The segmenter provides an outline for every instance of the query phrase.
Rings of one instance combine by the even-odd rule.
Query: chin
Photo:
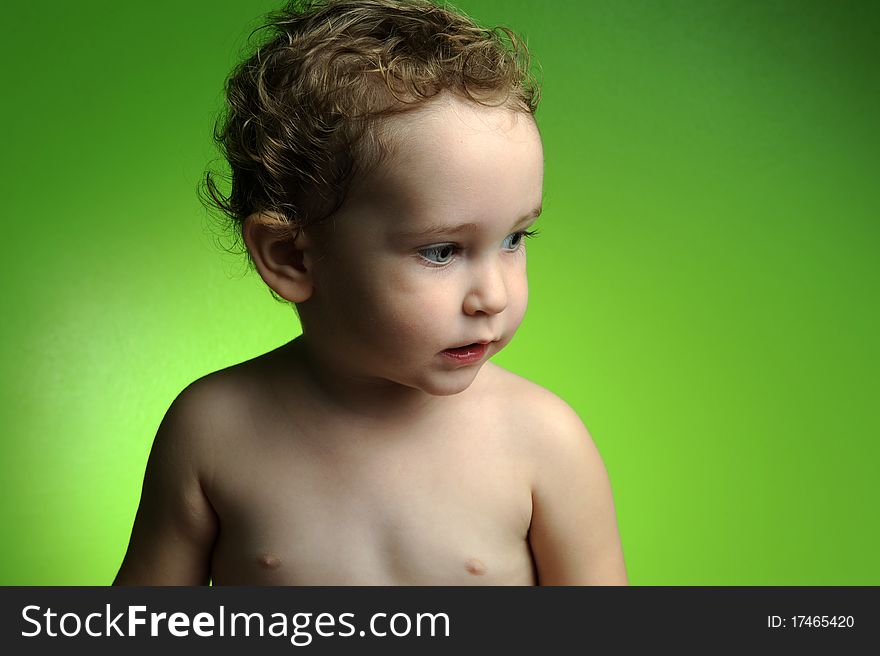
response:
[[[464,368],[431,377],[431,379],[422,381],[418,386],[422,391],[433,396],[451,396],[463,392],[469,388],[475,379],[481,367],[472,367]]]

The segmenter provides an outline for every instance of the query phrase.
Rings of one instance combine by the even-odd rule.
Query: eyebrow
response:
[[[471,222],[450,225],[436,224],[427,226],[422,229],[410,232],[406,231],[396,233],[398,237],[409,239],[412,238],[422,238],[433,237],[470,232],[473,232],[479,229],[478,224]],[[515,228],[531,220],[539,217],[542,211],[542,206],[539,205],[526,215],[517,221],[513,228]]]

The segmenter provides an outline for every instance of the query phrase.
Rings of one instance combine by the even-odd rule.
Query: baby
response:
[[[483,31],[462,15],[420,0],[349,0],[292,6],[270,15],[271,38],[235,70],[227,83],[228,110],[216,135],[233,172],[231,194],[223,196],[208,174],[206,192],[239,226],[251,262],[276,297],[296,307],[303,335],[265,355],[204,377],[187,387],[169,408],[154,441],[130,543],[115,583],[139,585],[265,584],[270,585],[621,585],[627,582],[609,480],[591,437],[574,411],[552,393],[489,362],[513,337],[527,309],[526,241],[541,210],[543,159],[541,139],[533,115],[538,101],[520,41],[508,30]]]

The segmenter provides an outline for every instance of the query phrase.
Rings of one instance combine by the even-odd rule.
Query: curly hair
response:
[[[520,38],[507,28],[483,29],[458,11],[423,0],[295,0],[267,16],[267,22],[252,35],[266,29],[268,35],[249,57],[234,68],[225,85],[226,107],[214,127],[214,139],[231,170],[231,192],[225,196],[217,185],[218,174],[209,170],[200,183],[200,196],[209,209],[219,209],[240,246],[245,222],[251,216],[282,235],[293,238],[299,230],[328,218],[341,206],[354,178],[372,170],[388,152],[386,118],[419,107],[444,90],[484,105],[502,106],[533,115],[539,102],[539,86],[529,71],[529,52]]]

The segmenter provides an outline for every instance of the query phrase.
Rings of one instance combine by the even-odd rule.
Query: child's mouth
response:
[[[464,346],[447,349],[441,352],[442,355],[459,363],[468,364],[478,361],[484,356],[488,348],[487,344],[474,343]]]

